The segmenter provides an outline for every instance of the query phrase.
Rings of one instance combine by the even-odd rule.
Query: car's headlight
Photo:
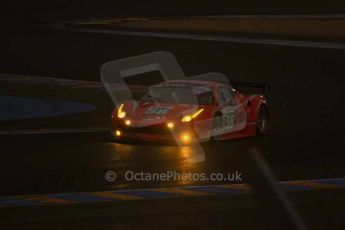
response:
[[[126,116],[126,113],[123,109],[124,104],[121,104],[119,108],[118,109],[117,114],[118,118],[122,119],[123,118]]]
[[[183,122],[189,122],[193,119],[197,117],[200,113],[202,113],[204,109],[201,109],[197,111],[193,114],[189,115],[187,115],[183,116],[181,120]]]

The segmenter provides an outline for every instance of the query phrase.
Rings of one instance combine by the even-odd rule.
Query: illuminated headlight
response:
[[[132,125],[131,124],[131,120],[127,119],[126,121],[125,119],[125,124],[128,126]]]
[[[191,142],[191,135],[189,133],[185,132],[181,134],[180,137],[182,143],[187,144]]]
[[[116,130],[115,133],[115,135],[119,137],[119,136],[123,135],[122,134],[120,130]]]
[[[173,129],[174,127],[175,126],[173,122],[169,122],[168,121],[167,126],[169,129]]]
[[[200,113],[202,113],[204,109],[202,109],[198,110],[198,111],[191,115],[186,115],[182,117],[181,121],[184,122],[189,122],[193,119],[197,117]]]
[[[192,116],[188,115],[184,116],[181,120],[183,122],[190,122],[192,120]]]
[[[122,119],[123,118],[126,116],[126,113],[123,109],[124,104],[121,104],[119,108],[118,107],[118,111],[117,114],[118,118]]]

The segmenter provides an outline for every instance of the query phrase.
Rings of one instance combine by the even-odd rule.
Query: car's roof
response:
[[[201,85],[213,88],[214,87],[221,85],[225,85],[224,84],[217,82],[201,80],[192,80],[186,79],[183,79],[179,80],[169,80],[159,84],[179,83],[185,83],[185,84],[187,83]]]

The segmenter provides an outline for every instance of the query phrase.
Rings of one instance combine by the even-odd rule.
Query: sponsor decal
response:
[[[144,114],[151,115],[155,114],[156,115],[165,115],[169,112],[169,108],[165,107],[150,107],[152,108],[147,108],[149,109],[145,110]]]

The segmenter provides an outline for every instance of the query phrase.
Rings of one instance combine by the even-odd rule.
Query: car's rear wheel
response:
[[[261,136],[262,135],[267,131],[268,123],[268,113],[266,108],[262,106],[259,109],[256,124],[256,132],[257,136]]]

